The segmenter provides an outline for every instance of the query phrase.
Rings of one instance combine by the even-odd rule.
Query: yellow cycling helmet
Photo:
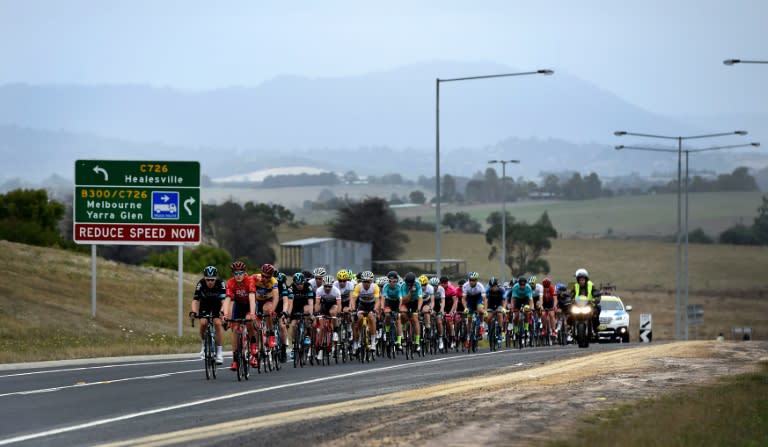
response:
[[[343,269],[338,271],[336,276],[337,280],[342,281],[350,280],[350,276],[349,272],[345,269]]]
[[[429,278],[427,276],[422,274],[418,278],[418,280],[422,287],[426,286],[429,282]]]

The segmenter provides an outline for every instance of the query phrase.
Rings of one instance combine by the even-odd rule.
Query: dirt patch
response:
[[[657,395],[709,382],[720,376],[743,373],[754,369],[757,361],[768,355],[768,342],[737,343],[693,342],[656,346],[628,351],[604,353],[548,364],[538,368],[511,373],[500,370],[468,383],[452,384],[413,391],[427,399],[396,406],[366,411],[363,421],[377,421],[373,428],[369,422],[358,425],[345,423],[343,429],[334,431],[348,434],[325,439],[324,447],[366,444],[378,446],[419,444],[441,446],[492,445],[528,445],[560,434],[570,427],[569,421],[615,404]],[[314,430],[317,424],[308,422]]]

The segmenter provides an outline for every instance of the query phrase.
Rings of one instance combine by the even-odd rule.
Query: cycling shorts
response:
[[[371,312],[373,311],[375,306],[375,302],[367,302],[359,301],[357,304],[357,309],[358,311]]]
[[[219,300],[200,300],[198,314],[209,314],[214,316],[218,316],[221,310],[222,306],[222,302]]]
[[[402,303],[401,304],[403,307],[404,305],[407,310],[407,311],[411,313],[415,313],[419,311],[418,304],[418,300],[411,299],[410,301]]]
[[[546,310],[550,310],[554,309],[555,299],[549,301],[549,302],[545,300],[542,301],[542,308]]]
[[[399,312],[400,306],[400,301],[398,300],[393,300],[385,299],[384,303],[384,307],[389,309],[393,311]]]
[[[264,306],[267,304],[272,302],[271,300],[267,300],[261,301],[257,300],[256,303],[256,313],[264,313]],[[272,310],[275,311],[275,309]]]
[[[336,301],[328,301],[322,300],[324,301],[321,301],[320,309],[320,313],[325,316],[330,316],[330,310],[336,305]]]
[[[244,319],[250,310],[249,303],[233,302],[232,307],[232,312],[231,319]]]
[[[513,300],[514,310],[521,310],[524,305],[528,304],[529,301],[528,298],[520,299],[516,298]]]

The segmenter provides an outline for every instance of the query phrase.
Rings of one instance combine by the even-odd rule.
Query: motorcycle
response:
[[[579,348],[588,348],[590,341],[593,337],[592,319],[594,308],[587,298],[583,296],[577,296],[574,301],[571,307],[571,312],[574,322],[574,326],[575,338]]]

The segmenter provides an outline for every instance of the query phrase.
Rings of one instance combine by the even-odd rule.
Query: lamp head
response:
[[[733,133],[737,135],[743,136],[748,134],[748,132],[744,130],[738,130]]]
[[[488,163],[491,164],[495,164],[499,162],[498,160],[489,160]]]
[[[627,132],[625,131],[615,131],[614,134],[616,136],[623,136],[627,134]]]
[[[749,144],[752,146],[755,147],[760,147],[760,143],[758,142],[753,142]]]
[[[617,145],[616,147],[615,145],[615,150],[620,150],[624,149],[624,145]]]
[[[540,69],[542,70],[537,70],[538,75],[539,74],[548,75],[553,75],[554,73],[554,71],[549,69]]]
[[[728,59],[723,61],[724,65],[730,66],[736,64],[740,63],[742,61],[739,59]]]

